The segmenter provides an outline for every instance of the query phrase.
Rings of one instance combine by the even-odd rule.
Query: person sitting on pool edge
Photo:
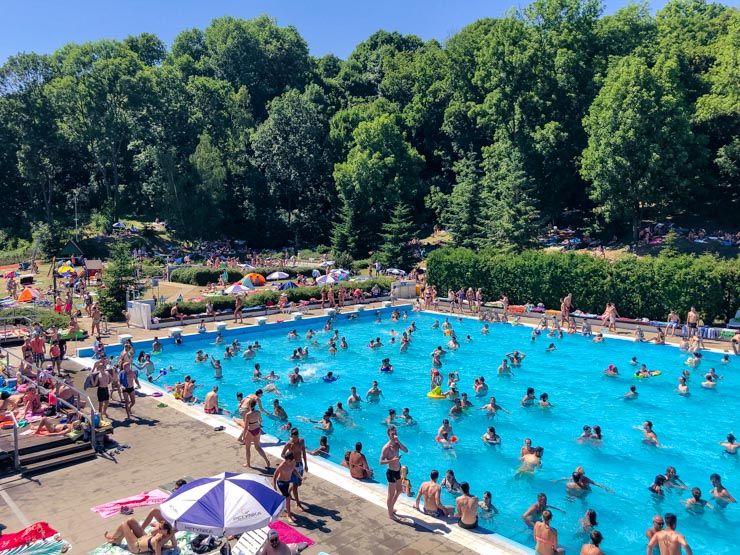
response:
[[[462,493],[456,500],[457,511],[454,516],[459,517],[458,525],[462,528],[467,529],[475,529],[478,525],[478,511],[479,501],[477,497],[470,494],[470,485],[466,482],[461,482],[460,489]]]

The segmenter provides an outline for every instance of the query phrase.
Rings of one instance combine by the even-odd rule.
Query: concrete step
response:
[[[22,471],[23,475],[35,474],[62,466],[68,466],[80,462],[94,458],[96,455],[95,451],[88,445],[88,450],[77,452],[56,458],[44,460],[23,466]]]
[[[20,456],[20,462],[23,467],[40,462],[62,457],[72,454],[87,451],[92,451],[92,447],[89,442],[79,442],[79,443],[54,446],[42,451],[38,451]]]

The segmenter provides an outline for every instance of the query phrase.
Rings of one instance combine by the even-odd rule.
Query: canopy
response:
[[[112,228],[115,229],[126,229],[126,224],[122,222],[117,222],[113,224],[112,223]]]
[[[288,281],[279,286],[279,290],[283,291],[288,289],[297,288],[298,286],[297,284],[291,281]]]
[[[234,284],[225,289],[225,293],[227,294],[231,294],[244,293],[248,292],[250,289],[237,282],[237,283]]]
[[[257,268],[247,263],[243,263],[245,264],[238,264],[238,266],[246,270],[253,270]]]
[[[284,497],[271,488],[268,480],[264,477],[252,474],[237,474],[225,472],[212,477],[195,480],[181,487],[165,502],[160,505],[162,516],[179,530],[212,535],[233,535],[261,528],[278,518],[284,509]]]
[[[390,268],[386,270],[387,275],[388,274],[395,275],[406,275],[406,272],[400,269],[396,268]]]
[[[269,274],[266,278],[268,280],[272,280],[285,279],[289,277],[287,273],[279,271],[277,271]]]
[[[325,261],[320,264],[321,267],[333,266],[336,263],[333,261]]]
[[[337,279],[336,279],[330,275],[323,275],[316,279],[317,283],[324,284],[332,284],[337,282]]]
[[[349,278],[350,274],[351,273],[347,270],[343,269],[335,269],[330,272],[330,275],[334,277],[336,279],[340,281],[346,280]]]
[[[253,285],[257,286],[261,286],[265,285],[265,277],[260,274],[255,273],[251,273],[246,276],[250,281],[251,281]]]
[[[41,293],[37,288],[29,287],[24,289],[21,293],[18,298],[18,302],[29,302],[38,299],[43,298]]]

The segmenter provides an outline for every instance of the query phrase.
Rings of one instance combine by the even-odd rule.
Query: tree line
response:
[[[252,20],[218,17],[206,28],[180,32],[169,49],[153,34],[67,45],[48,55],[25,53],[10,57],[0,69],[0,194],[7,209],[0,213],[0,234],[6,247],[34,231],[62,239],[73,224],[75,202],[82,220],[105,230],[122,215],[166,220],[179,235],[190,238],[239,237],[255,247],[331,245],[337,253],[356,258],[442,223],[459,246],[522,249],[532,244],[544,223],[559,223],[564,213],[578,210],[592,229],[636,233],[642,219],[689,213],[732,222],[737,211],[740,169],[739,10],[703,0],[672,0],[653,17],[646,3],[635,3],[604,17],[600,0],[536,0],[527,7],[469,25],[443,43],[380,30],[358,45],[345,61],[333,56],[313,57],[295,27],[282,27],[266,15]]]

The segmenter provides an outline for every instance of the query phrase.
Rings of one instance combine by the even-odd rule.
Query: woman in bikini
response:
[[[244,429],[240,438],[244,442],[246,450],[246,463],[242,465],[245,467],[251,467],[251,445],[254,445],[255,449],[264,459],[268,470],[270,467],[270,462],[260,444],[260,439],[262,423],[262,416],[260,411],[255,410],[257,402],[254,398],[248,398],[247,409],[243,416]]]
[[[160,555],[165,547],[169,544],[173,550],[177,548],[172,527],[169,523],[165,521],[157,523],[150,534],[146,534],[143,528],[136,519],[132,517],[121,523],[112,535],[105,531],[105,537],[108,542],[113,545],[120,545],[121,541],[125,538],[129,552],[136,555],[144,553],[153,553],[156,555]]]
[[[542,517],[543,521],[535,523],[533,536],[536,542],[535,552],[540,555],[549,555],[562,554],[565,550],[562,548],[558,548],[558,531],[550,526],[550,522],[552,518],[552,513],[549,509],[545,509],[542,513]]]

